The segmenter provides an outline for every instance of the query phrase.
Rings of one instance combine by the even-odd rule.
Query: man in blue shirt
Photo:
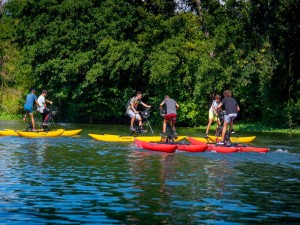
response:
[[[30,115],[32,126],[32,131],[36,131],[35,124],[35,122],[33,114],[33,108],[34,104],[38,105],[37,98],[35,94],[35,89],[32,89],[30,93],[26,96],[26,102],[24,106],[24,109],[26,113],[23,119],[24,122],[26,122],[26,119],[27,115]]]

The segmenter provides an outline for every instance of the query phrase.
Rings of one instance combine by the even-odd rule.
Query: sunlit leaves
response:
[[[48,89],[52,97],[63,107],[62,111],[67,119],[72,120],[89,122],[124,119],[124,105],[137,89],[145,92],[145,101],[157,106],[164,95],[168,94],[177,100],[181,106],[178,122],[185,125],[194,125],[206,123],[207,110],[215,93],[221,94],[226,89],[231,89],[242,107],[241,115],[249,119],[255,114],[257,119],[268,121],[277,117],[287,119],[286,114],[291,118],[290,125],[295,123],[295,114],[290,112],[300,104],[296,101],[300,80],[295,76],[299,71],[298,66],[299,58],[297,54],[299,39],[296,16],[298,11],[297,4],[293,0],[281,1],[237,1],[233,0],[221,1],[215,0],[201,1],[201,16],[195,1],[184,1],[187,9],[180,11],[173,0],[138,1],[134,0],[105,0],[101,1],[77,0],[10,0],[3,12],[0,27],[8,32],[0,32],[0,53],[2,58],[9,59],[0,65],[2,73],[2,80],[20,90],[33,85],[40,89]],[[279,101],[278,106],[274,106],[273,100]],[[287,113],[283,113],[279,110],[285,107]]]

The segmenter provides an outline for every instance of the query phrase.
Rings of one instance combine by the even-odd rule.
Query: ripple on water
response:
[[[296,224],[300,218],[299,210],[300,204],[297,200],[300,196],[299,188],[300,182],[300,148],[297,141],[277,138],[263,137],[254,145],[271,146],[271,151],[265,154],[251,153],[220,154],[208,152],[195,154],[182,152],[171,154],[153,152],[139,149],[133,144],[99,142],[82,135],[82,138],[30,139],[14,137],[8,137],[0,138],[0,224],[130,224],[139,224],[143,223],[154,224],[271,224],[275,222],[279,224],[289,223]]]

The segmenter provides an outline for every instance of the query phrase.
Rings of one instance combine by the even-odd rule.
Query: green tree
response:
[[[206,123],[207,111],[214,94],[221,93],[226,89],[231,89],[242,107],[241,118],[293,127],[299,126],[298,111],[299,69],[299,32],[297,16],[299,12],[299,0],[252,0],[248,1],[190,0],[175,1],[171,0],[147,0],[143,1],[127,0],[105,0],[101,1],[89,0],[9,0],[1,13],[1,33],[0,37],[1,71],[6,71],[1,78],[3,86],[23,91],[31,86],[41,89],[49,89],[51,98],[60,106],[64,121],[91,122],[128,122],[128,118],[124,116],[125,104],[135,91],[140,90],[145,93],[145,101],[157,108],[164,95],[168,94],[180,103],[179,124],[191,126]],[[153,115],[159,121],[157,110]]]

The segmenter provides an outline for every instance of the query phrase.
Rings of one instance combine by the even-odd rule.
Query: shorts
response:
[[[213,111],[209,111],[209,120],[212,120],[217,121],[217,117],[214,113]]]
[[[32,114],[33,112],[33,107],[31,106],[24,105],[24,110],[29,113]]]
[[[172,121],[174,125],[176,122],[177,115],[175,114],[168,114],[166,115],[165,115],[164,119],[167,121]]]
[[[224,121],[228,123],[229,123],[234,120],[237,116],[237,113],[230,113],[232,114],[224,115]]]
[[[50,110],[45,108],[44,108],[42,112],[42,114],[45,114],[46,115],[50,113]]]
[[[129,116],[131,118],[135,116],[137,120],[141,120],[141,116],[139,114],[135,114],[132,110],[129,110],[127,113]]]

